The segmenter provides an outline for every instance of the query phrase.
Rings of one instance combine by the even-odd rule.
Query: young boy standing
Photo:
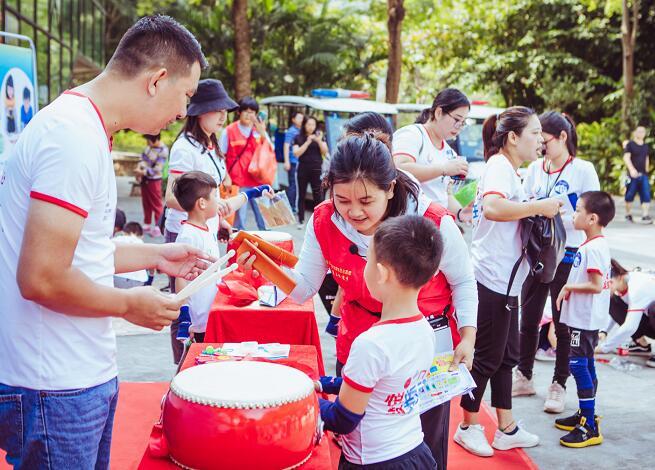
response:
[[[187,220],[183,221],[181,230],[177,237],[178,243],[185,243],[201,250],[211,256],[219,258],[218,233],[209,227],[207,221],[216,217],[221,203],[228,206],[228,212],[234,212],[251,199],[262,196],[264,192],[273,190],[267,185],[251,188],[236,196],[220,202],[216,180],[209,174],[199,171],[191,171],[184,174],[175,180],[173,187],[173,192],[180,205],[188,214]],[[217,285],[210,285],[190,297],[188,301],[189,312],[191,317],[191,326],[189,331],[193,333],[196,342],[202,343],[210,309],[217,293]],[[182,278],[175,278],[176,293],[180,291],[190,282]]]
[[[557,305],[561,310],[561,322],[569,327],[571,335],[571,348],[569,358],[569,366],[576,383],[579,400],[579,410],[573,416],[555,420],[556,428],[571,431],[560,439],[560,444],[569,447],[578,448],[602,444],[603,438],[599,426],[599,421],[595,415],[595,397],[598,384],[594,362],[594,351],[598,343],[599,329],[606,325],[609,308],[611,257],[608,245],[603,235],[603,230],[615,216],[615,206],[611,196],[607,193],[600,191],[590,191],[582,194],[578,200],[573,218],[574,229],[585,231],[586,239],[577,252],[566,284],[562,289],[557,299]]]
[[[387,220],[379,226],[368,249],[364,278],[371,295],[383,304],[380,321],[356,338],[342,373],[343,380],[322,376],[319,388],[325,392],[339,394],[334,403],[324,400],[320,401],[321,416],[327,429],[342,435],[342,453],[339,470],[371,468],[380,469],[435,469],[437,464],[423,439],[416,380],[429,370],[435,355],[435,334],[418,307],[418,292],[437,272],[443,248],[441,237],[433,222],[421,216],[399,216]]]
[[[177,239],[194,247],[201,249],[212,256],[220,257],[217,235],[215,231],[209,229],[207,221],[215,217],[218,211],[218,191],[216,181],[208,174],[196,170],[182,175],[174,182],[173,191],[176,198],[182,207],[188,214],[188,219],[182,223],[182,227]],[[191,325],[189,330],[193,335],[196,342],[202,342],[210,310],[217,293],[217,285],[209,285],[191,296],[187,302],[191,319]],[[176,277],[175,282],[176,292],[180,292],[189,282],[184,279]]]

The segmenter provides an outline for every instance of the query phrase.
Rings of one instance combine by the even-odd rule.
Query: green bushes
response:
[[[600,179],[601,188],[614,194],[621,194],[623,186],[623,176],[624,170],[621,125],[620,121],[617,117],[613,117],[590,123],[581,123],[577,126],[578,138],[578,155],[583,158],[593,163]]]
[[[124,130],[114,134],[113,148],[118,151],[131,152],[140,154],[144,149],[146,145],[145,139],[141,134],[128,130]],[[170,148],[181,129],[183,125],[183,121],[173,123],[168,129],[162,131],[162,141]]]

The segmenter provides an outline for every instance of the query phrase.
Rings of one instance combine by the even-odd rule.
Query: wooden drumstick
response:
[[[189,284],[179,293],[175,295],[175,300],[179,302],[191,296],[200,290],[216,282],[223,277],[239,267],[237,263],[233,263],[233,264],[222,270],[214,273],[209,276],[202,279],[197,278]]]
[[[195,279],[188,284],[178,295],[182,294],[186,289],[188,289],[196,283],[203,282],[203,280],[211,276],[218,270],[226,263],[235,255],[235,250],[230,250],[226,255],[220,258],[209,266],[208,268]],[[186,298],[186,296],[180,298]]]

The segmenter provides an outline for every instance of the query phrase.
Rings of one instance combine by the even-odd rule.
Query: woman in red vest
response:
[[[389,136],[378,132],[347,136],[341,140],[331,160],[329,171],[324,180],[324,185],[331,195],[330,199],[317,206],[308,224],[299,262],[293,273],[298,284],[291,296],[296,302],[302,302],[316,294],[329,268],[342,290],[341,317],[337,339],[337,375],[347,359],[352,343],[357,336],[371,327],[380,318],[381,304],[371,297],[364,280],[365,255],[370,241],[382,220],[404,214],[419,214],[433,220],[443,236],[444,252],[439,272],[419,293],[418,304],[421,311],[429,318],[437,337],[437,346],[441,352],[455,349],[455,364],[462,362],[471,367],[477,318],[477,291],[467,247],[450,213],[420,194],[419,186],[410,176],[395,168],[388,145]],[[422,421],[425,439],[441,469],[446,467],[449,407],[448,402],[423,414]],[[250,267],[255,258],[243,256],[239,261]]]

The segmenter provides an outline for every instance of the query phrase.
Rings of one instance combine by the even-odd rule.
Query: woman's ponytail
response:
[[[492,156],[498,153],[501,148],[494,143],[494,137],[496,129],[496,124],[498,119],[498,115],[494,114],[486,118],[483,124],[482,135],[483,139],[484,151],[484,155],[485,161]]]

